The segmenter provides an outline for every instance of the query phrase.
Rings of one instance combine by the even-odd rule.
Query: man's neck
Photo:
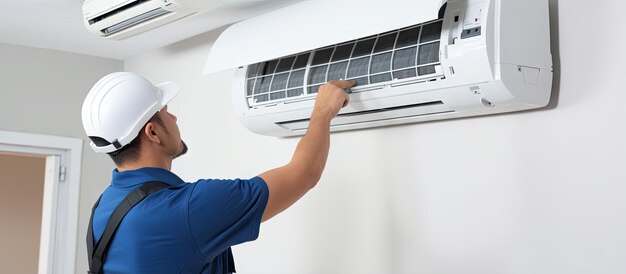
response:
[[[117,167],[118,172],[121,172],[131,170],[137,170],[137,169],[149,167],[166,169],[167,171],[171,170],[171,161],[154,161],[141,160],[134,162],[130,163],[120,166]]]

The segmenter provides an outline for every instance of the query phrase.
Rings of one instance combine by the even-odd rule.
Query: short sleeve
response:
[[[269,190],[264,180],[258,176],[248,180],[201,180],[196,182],[189,199],[188,210],[189,226],[193,237],[201,253],[209,259],[224,251],[227,247],[254,240],[258,237],[261,220],[269,195]]]

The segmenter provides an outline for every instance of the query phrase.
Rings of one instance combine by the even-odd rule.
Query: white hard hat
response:
[[[179,88],[174,82],[166,82],[155,86],[143,77],[135,73],[127,72],[117,72],[105,76],[94,85],[85,99],[82,108],[82,122],[87,135],[92,139],[91,146],[97,153],[108,153],[113,152],[125,146],[138,136],[139,132],[152,116],[164,107],[177,95]],[[94,139],[102,141],[95,144]]]

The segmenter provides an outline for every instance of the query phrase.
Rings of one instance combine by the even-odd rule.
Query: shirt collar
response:
[[[138,169],[119,172],[115,168],[112,172],[112,180],[111,185],[115,187],[130,187],[142,184],[147,182],[156,181],[166,183],[172,186],[174,186],[185,183],[183,180],[173,173],[167,170],[160,168],[148,167]]]

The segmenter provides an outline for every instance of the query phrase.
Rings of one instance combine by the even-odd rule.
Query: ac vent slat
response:
[[[421,117],[430,115],[450,113],[454,113],[455,111],[445,106],[442,101],[431,101],[433,102],[428,102],[398,106],[375,109],[364,111],[359,111],[339,114],[331,123],[331,127],[350,125],[383,121],[416,117]],[[292,131],[302,130],[308,128],[309,118],[305,119],[301,119],[278,122],[275,124]]]

